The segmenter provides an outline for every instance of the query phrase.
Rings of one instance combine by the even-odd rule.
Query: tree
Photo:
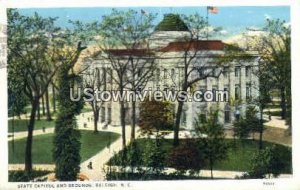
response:
[[[139,125],[142,133],[149,135],[155,134],[157,141],[160,137],[159,131],[163,130],[172,130],[173,126],[173,122],[174,118],[173,114],[174,106],[173,104],[167,101],[156,101],[152,99],[146,98],[147,99],[140,103],[140,115],[139,119],[140,119]]]
[[[274,177],[276,177],[284,170],[285,166],[285,162],[289,161],[288,160],[284,160],[282,156],[282,155],[288,153],[278,146],[274,145],[275,146],[264,148],[266,149],[261,150],[255,154],[251,160],[251,168],[247,175],[248,178],[266,178],[267,174],[270,178],[271,173]]]
[[[103,59],[110,64],[113,71],[111,74],[111,78],[116,85],[118,91],[123,98],[126,88],[128,88],[129,80],[130,77],[135,77],[136,70],[130,73],[129,67],[133,68],[137,65],[132,61],[143,60],[143,56],[149,57],[150,53],[145,45],[148,45],[146,40],[152,30],[153,26],[154,15],[152,14],[147,15],[131,10],[126,12],[113,9],[111,14],[104,16],[101,25],[101,44],[99,44],[101,50],[103,54]],[[120,121],[122,129],[122,142],[124,148],[126,144],[125,123],[126,112],[124,99],[119,100],[120,108]],[[143,85],[141,84],[136,84],[131,86],[136,90],[137,85]],[[132,120],[135,121],[135,113]],[[134,129],[135,122],[133,122],[133,131]]]
[[[47,121],[51,121],[52,120],[50,108],[49,92],[49,91],[48,87],[45,93],[45,97],[46,109],[46,119]]]
[[[54,147],[53,152],[53,157],[56,165],[55,172],[56,178],[62,181],[76,181],[78,174],[80,170],[80,144],[80,132],[76,129],[77,125],[75,116],[79,114],[83,106],[83,102],[81,101],[75,102],[70,99],[70,89],[80,84],[81,79],[78,74],[75,74],[72,69],[77,61],[80,54],[86,47],[81,47],[81,43],[78,43],[77,51],[66,51],[65,57],[71,57],[64,60],[58,74],[58,85],[59,91],[58,95],[59,107],[59,112],[56,120],[55,127]]]
[[[255,132],[259,132],[261,131],[260,120],[258,117],[258,112],[256,107],[252,105],[248,105],[246,111],[245,116],[243,116],[238,120],[234,122],[234,135],[239,137],[241,139],[248,138],[251,132],[254,140],[254,136]]]
[[[280,94],[281,102],[280,104],[281,108],[281,115],[282,119],[286,119],[287,107],[291,107],[286,104],[291,102],[289,98],[290,98],[291,78],[291,58],[290,54],[291,34],[291,27],[284,21],[278,20],[271,20],[267,19],[267,22],[265,26],[262,30],[263,32],[259,35],[253,37],[253,48],[259,53],[260,57],[260,64],[263,70],[268,73],[269,85],[273,85],[280,90]]]
[[[84,76],[83,82],[83,86],[85,89],[89,89],[89,92],[95,96],[93,97],[96,97],[96,93],[100,90],[106,90],[105,88],[106,84],[105,77],[106,73],[101,73],[99,68],[98,68],[91,70],[91,74],[89,71],[83,72],[82,73]],[[91,107],[93,111],[94,119],[94,132],[97,133],[98,131],[99,112],[103,103],[104,102],[100,102],[95,98],[88,102]]]
[[[13,117],[15,116],[19,116],[24,113],[24,109],[29,102],[26,96],[23,92],[22,89],[19,88],[18,83],[17,81],[8,81],[8,110],[9,110],[8,114]],[[9,73],[11,70],[8,70]],[[18,80],[18,78],[15,79]],[[11,74],[7,74],[9,75]]]
[[[31,109],[25,153],[25,170],[30,173],[32,169],[32,159],[31,155],[33,134],[36,113],[39,107],[39,100],[44,95],[47,90],[48,86],[59,67],[59,63],[57,60],[58,47],[56,43],[60,37],[56,35],[60,29],[54,26],[55,18],[43,18],[36,13],[31,17],[22,16],[14,9],[8,9],[8,68],[8,81],[17,81],[19,86],[23,91],[31,105]],[[15,78],[18,80],[10,80]]]
[[[207,35],[204,29],[207,27],[207,23],[203,17],[196,13],[189,16],[184,15],[180,16],[180,17],[187,27],[188,29],[188,34],[185,38],[183,42],[179,43],[180,48],[183,50],[180,56],[179,63],[183,68],[182,70],[183,76],[180,82],[180,86],[178,86],[178,90],[184,92],[188,93],[192,87],[200,81],[205,79],[209,77],[218,77],[219,75],[217,71],[220,69],[218,64],[213,64],[208,61],[204,61],[201,55],[202,55],[208,52],[202,49],[199,44],[201,39],[206,39]],[[181,117],[185,100],[185,98],[177,98],[177,102],[178,102],[175,119],[174,134],[174,146],[179,146],[179,132]]]
[[[156,67],[156,63],[155,61],[154,54],[147,48],[150,46],[146,45],[147,49],[146,51],[150,53],[145,53],[142,57],[135,58],[130,60],[130,65],[129,63],[128,69],[130,77],[128,77],[128,89],[136,95],[137,95],[142,92],[145,88],[150,79],[153,77],[153,73]],[[135,140],[136,115],[136,100],[132,98],[131,103],[131,128],[132,126],[131,133],[131,140]]]
[[[209,166],[211,171],[211,178],[213,178],[213,167],[216,162],[225,158],[226,158],[227,148],[228,148],[225,141],[225,137],[224,130],[223,126],[218,123],[218,111],[210,110],[209,113],[208,118],[205,118],[199,114],[197,119],[195,120],[194,125],[196,133],[201,140],[205,149],[204,151],[205,157],[208,161]]]
[[[233,127],[234,132],[234,136],[239,138],[240,139],[244,139],[248,137],[251,130],[251,129],[246,120],[244,117],[239,118],[241,119],[235,121],[234,124],[234,129]]]

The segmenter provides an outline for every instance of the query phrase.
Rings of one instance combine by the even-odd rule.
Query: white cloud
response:
[[[228,31],[226,30],[222,30],[219,32],[223,35],[228,34]]]

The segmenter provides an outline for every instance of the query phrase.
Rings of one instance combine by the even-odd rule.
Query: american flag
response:
[[[208,6],[207,9],[209,13],[213,14],[217,14],[219,11],[218,7],[210,6]]]

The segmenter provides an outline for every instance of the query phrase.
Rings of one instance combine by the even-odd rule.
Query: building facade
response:
[[[184,57],[187,45],[190,46],[188,52],[195,53],[195,63],[191,64],[194,68],[197,64],[208,69],[214,69],[210,72],[216,72],[219,74],[210,76],[201,80],[194,85],[192,89],[187,89],[190,94],[192,90],[209,91],[214,93],[217,91],[223,91],[227,93],[224,98],[229,101],[220,101],[204,102],[188,101],[184,103],[183,112],[181,118],[181,127],[189,130],[193,130],[193,123],[198,114],[202,114],[206,115],[211,108],[217,108],[219,111],[219,122],[229,127],[238,118],[244,114],[249,100],[254,99],[259,95],[258,88],[259,81],[254,72],[258,65],[258,56],[253,53],[253,58],[248,61],[233,61],[218,65],[215,61],[215,57],[225,54],[224,48],[226,44],[219,40],[200,40],[187,42],[184,40],[189,34],[183,31],[155,31],[149,40],[149,48],[154,53],[155,69],[152,77],[142,89],[144,90],[153,89],[158,89],[163,91],[172,90],[180,90],[183,81]],[[116,71],[112,68],[110,61],[102,56],[93,56],[93,58],[85,58],[83,64],[87,68],[87,74],[95,73],[106,82],[102,90],[118,90],[118,85],[115,84],[113,78],[117,75]],[[112,126],[120,126],[120,105],[118,101],[101,102],[99,122],[102,124],[108,124]],[[125,102],[126,114],[126,123],[130,124],[131,102]],[[126,50],[119,50],[110,50],[114,56],[126,59]],[[144,51],[140,50],[130,55],[136,55],[140,60]],[[137,103],[137,117],[138,115],[138,101]],[[174,102],[176,108],[178,103]]]

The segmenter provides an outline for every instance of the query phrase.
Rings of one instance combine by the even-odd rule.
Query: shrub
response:
[[[143,155],[145,166],[145,167],[149,167],[148,172],[156,174],[160,174],[163,172],[165,165],[166,152],[161,148],[161,142],[159,141],[147,141],[146,147],[144,151],[144,157]]]
[[[190,139],[185,141],[177,147],[173,148],[169,155],[169,165],[179,171],[179,174],[184,174],[188,169],[192,173],[199,172],[202,167],[204,166],[204,162],[205,162],[203,153],[200,150],[197,145],[193,140]]]
[[[286,155],[288,155],[288,152],[286,151],[281,147],[277,145],[273,145],[272,147],[268,147],[263,150],[262,150],[255,154],[251,161],[251,168],[247,176],[250,178],[266,178],[268,174],[269,178],[271,174],[275,177],[276,177],[285,170],[285,162],[288,162],[289,160]]]

